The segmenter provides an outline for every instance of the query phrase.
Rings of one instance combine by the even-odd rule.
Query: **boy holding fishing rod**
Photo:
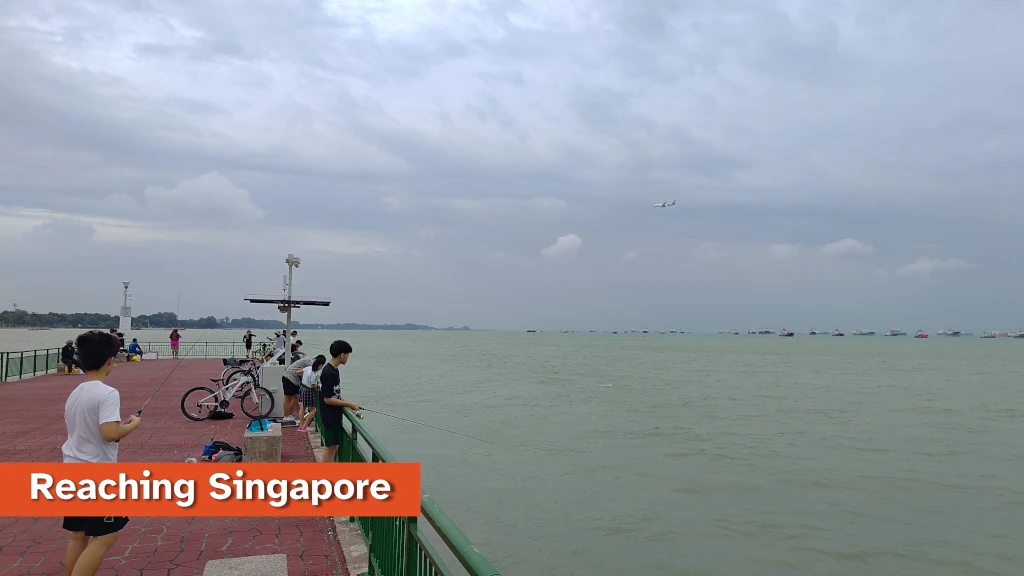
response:
[[[322,456],[321,463],[333,462],[342,438],[343,407],[347,407],[352,410],[360,410],[359,404],[345,400],[341,394],[339,366],[346,364],[352,349],[351,345],[343,340],[336,340],[331,344],[329,351],[331,358],[324,366],[320,375],[320,387],[319,396],[321,407],[320,414],[323,425],[322,438],[325,448]]]
[[[103,382],[111,373],[115,358],[122,346],[117,334],[94,330],[79,335],[76,344],[85,379],[70,395],[64,407],[68,438],[62,447],[63,463],[84,463],[117,462],[119,441],[137,429],[141,423],[140,416],[132,415],[125,423],[121,420],[119,391]],[[117,540],[119,531],[128,523],[128,517],[64,517],[63,528],[70,533],[65,559],[65,575],[70,576],[91,576],[95,574],[109,549]]]

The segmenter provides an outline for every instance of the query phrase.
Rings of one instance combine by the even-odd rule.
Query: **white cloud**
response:
[[[566,207],[567,203],[562,199],[550,197],[545,197],[541,196],[532,198],[527,201],[527,205],[533,208],[540,209],[558,209]]]
[[[445,199],[437,202],[443,206],[466,212],[476,212],[489,210],[513,208],[526,208],[536,210],[555,210],[565,208],[568,203],[558,198],[542,196],[538,196],[526,199],[512,198],[463,198]]]
[[[913,262],[900,268],[896,272],[897,275],[902,276],[914,275],[926,278],[931,276],[932,273],[937,272],[954,271],[966,269],[972,267],[970,263],[958,258],[952,258],[944,260],[927,256],[922,256]]]
[[[821,248],[821,252],[826,255],[831,256],[862,255],[870,255],[875,251],[874,247],[863,242],[850,238],[846,238],[826,245]]]
[[[716,243],[710,242],[704,242],[700,244],[693,250],[692,255],[697,258],[708,259],[714,259],[723,257],[725,253],[724,249]]]
[[[633,251],[630,251],[623,256],[623,260],[629,261],[633,260],[637,260],[639,257],[637,253]]]
[[[169,189],[157,186],[148,186],[143,193],[148,209],[159,215],[161,219],[170,214],[193,218],[203,215],[208,215],[219,220],[234,220],[240,222],[249,222],[262,219],[267,213],[253,203],[248,190],[238,187],[228,178],[215,171],[207,173],[195,178],[182,181],[174,187]]]
[[[582,248],[582,239],[575,234],[568,234],[558,238],[553,245],[547,247],[541,250],[541,254],[546,258],[553,258],[568,257],[576,254]]]
[[[786,243],[782,244],[776,244],[769,247],[769,257],[775,259],[790,259],[795,257],[799,254],[801,247],[798,245]]]
[[[9,221],[20,223],[18,227],[9,229],[0,226],[4,236],[24,237],[35,232],[50,234],[58,232],[65,235],[75,232],[80,239],[119,245],[127,243],[138,246],[151,243],[158,243],[196,246],[200,249],[213,246],[245,250],[252,248],[252,238],[247,235],[239,235],[235,231],[196,225],[191,222],[184,224],[170,224],[163,220],[141,220],[91,216],[36,209],[0,208],[0,224]],[[396,253],[394,249],[372,238],[344,230],[295,227],[266,227],[260,231],[260,241],[272,246],[288,246],[295,251],[316,252],[340,255],[372,255],[381,256]]]

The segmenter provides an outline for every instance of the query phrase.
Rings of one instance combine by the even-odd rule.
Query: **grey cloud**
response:
[[[225,213],[240,222],[254,221],[252,243],[293,237],[313,261],[362,274],[347,291],[374,321],[428,321],[514,327],[539,316],[568,326],[598,311],[619,329],[658,316],[645,304],[655,298],[671,301],[681,285],[708,304],[695,320],[714,330],[755,314],[770,316],[752,324],[809,322],[822,316],[926,315],[931,308],[987,315],[992,326],[1013,301],[1005,286],[1019,285],[1021,259],[1013,247],[1023,209],[1021,155],[1024,151],[1024,117],[1017,102],[1024,89],[1024,62],[1017,39],[1024,20],[1020,3],[818,3],[596,0],[574,3],[485,2],[453,9],[441,2],[383,3],[371,8],[309,0],[197,3],[159,2],[40,2],[0,4],[0,221],[13,222],[2,209],[51,208],[84,218],[48,224],[29,236],[42,247],[69,237],[90,238],[82,246],[106,246],[118,234],[135,234],[168,263],[135,262],[143,285],[167,280],[166,267],[191,271],[157,233],[97,220],[116,208],[122,218],[151,222],[144,193],[216,172],[250,195],[246,201],[164,204],[158,224],[195,235],[176,252],[190,256],[197,242],[212,241],[221,256],[236,250],[195,214]],[[540,251],[571,231],[586,242],[575,258],[548,264]],[[933,281],[927,298],[907,299],[884,286],[929,274]],[[821,248],[846,237],[871,246],[853,258],[828,258]],[[966,295],[978,285],[996,286],[983,303]],[[28,270],[43,285],[57,275],[38,265]],[[672,211],[652,211],[652,202],[679,200]],[[227,298],[209,313],[239,313]],[[330,276],[308,265],[320,286],[330,287]],[[5,276],[0,290],[28,290]],[[944,247],[922,260],[920,245]],[[240,289],[218,279],[209,291]],[[28,238],[0,229],[0,240]],[[611,298],[623,304],[613,311],[600,304]],[[411,303],[388,308],[397,297]]]

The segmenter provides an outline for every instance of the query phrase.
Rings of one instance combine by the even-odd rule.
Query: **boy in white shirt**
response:
[[[65,418],[69,439],[62,445],[63,463],[117,462],[118,442],[139,427],[141,420],[138,416],[131,416],[127,422],[122,422],[120,415],[120,399],[118,391],[103,382],[111,373],[116,355],[122,349],[117,335],[96,330],[80,334],[75,343],[86,379],[70,394],[65,407]],[[65,576],[91,576],[95,574],[109,549],[117,540],[119,531],[128,523],[128,517],[64,517],[63,528],[71,533],[65,557]]]

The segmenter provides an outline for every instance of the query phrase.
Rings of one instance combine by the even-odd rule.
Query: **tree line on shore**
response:
[[[6,311],[0,312],[0,327],[19,328],[87,328],[109,329],[119,327],[119,316],[96,313],[37,313],[20,310]],[[257,319],[248,317],[238,318],[218,318],[211,316],[194,319],[179,319],[174,312],[161,312],[148,315],[140,315],[132,318],[132,329],[160,328],[169,329],[248,329],[281,330],[285,328],[285,322],[278,320]],[[292,321],[292,327],[297,330],[303,329],[310,330],[471,330],[467,325],[460,328],[449,327],[440,329],[425,325],[412,324],[304,323]]]

